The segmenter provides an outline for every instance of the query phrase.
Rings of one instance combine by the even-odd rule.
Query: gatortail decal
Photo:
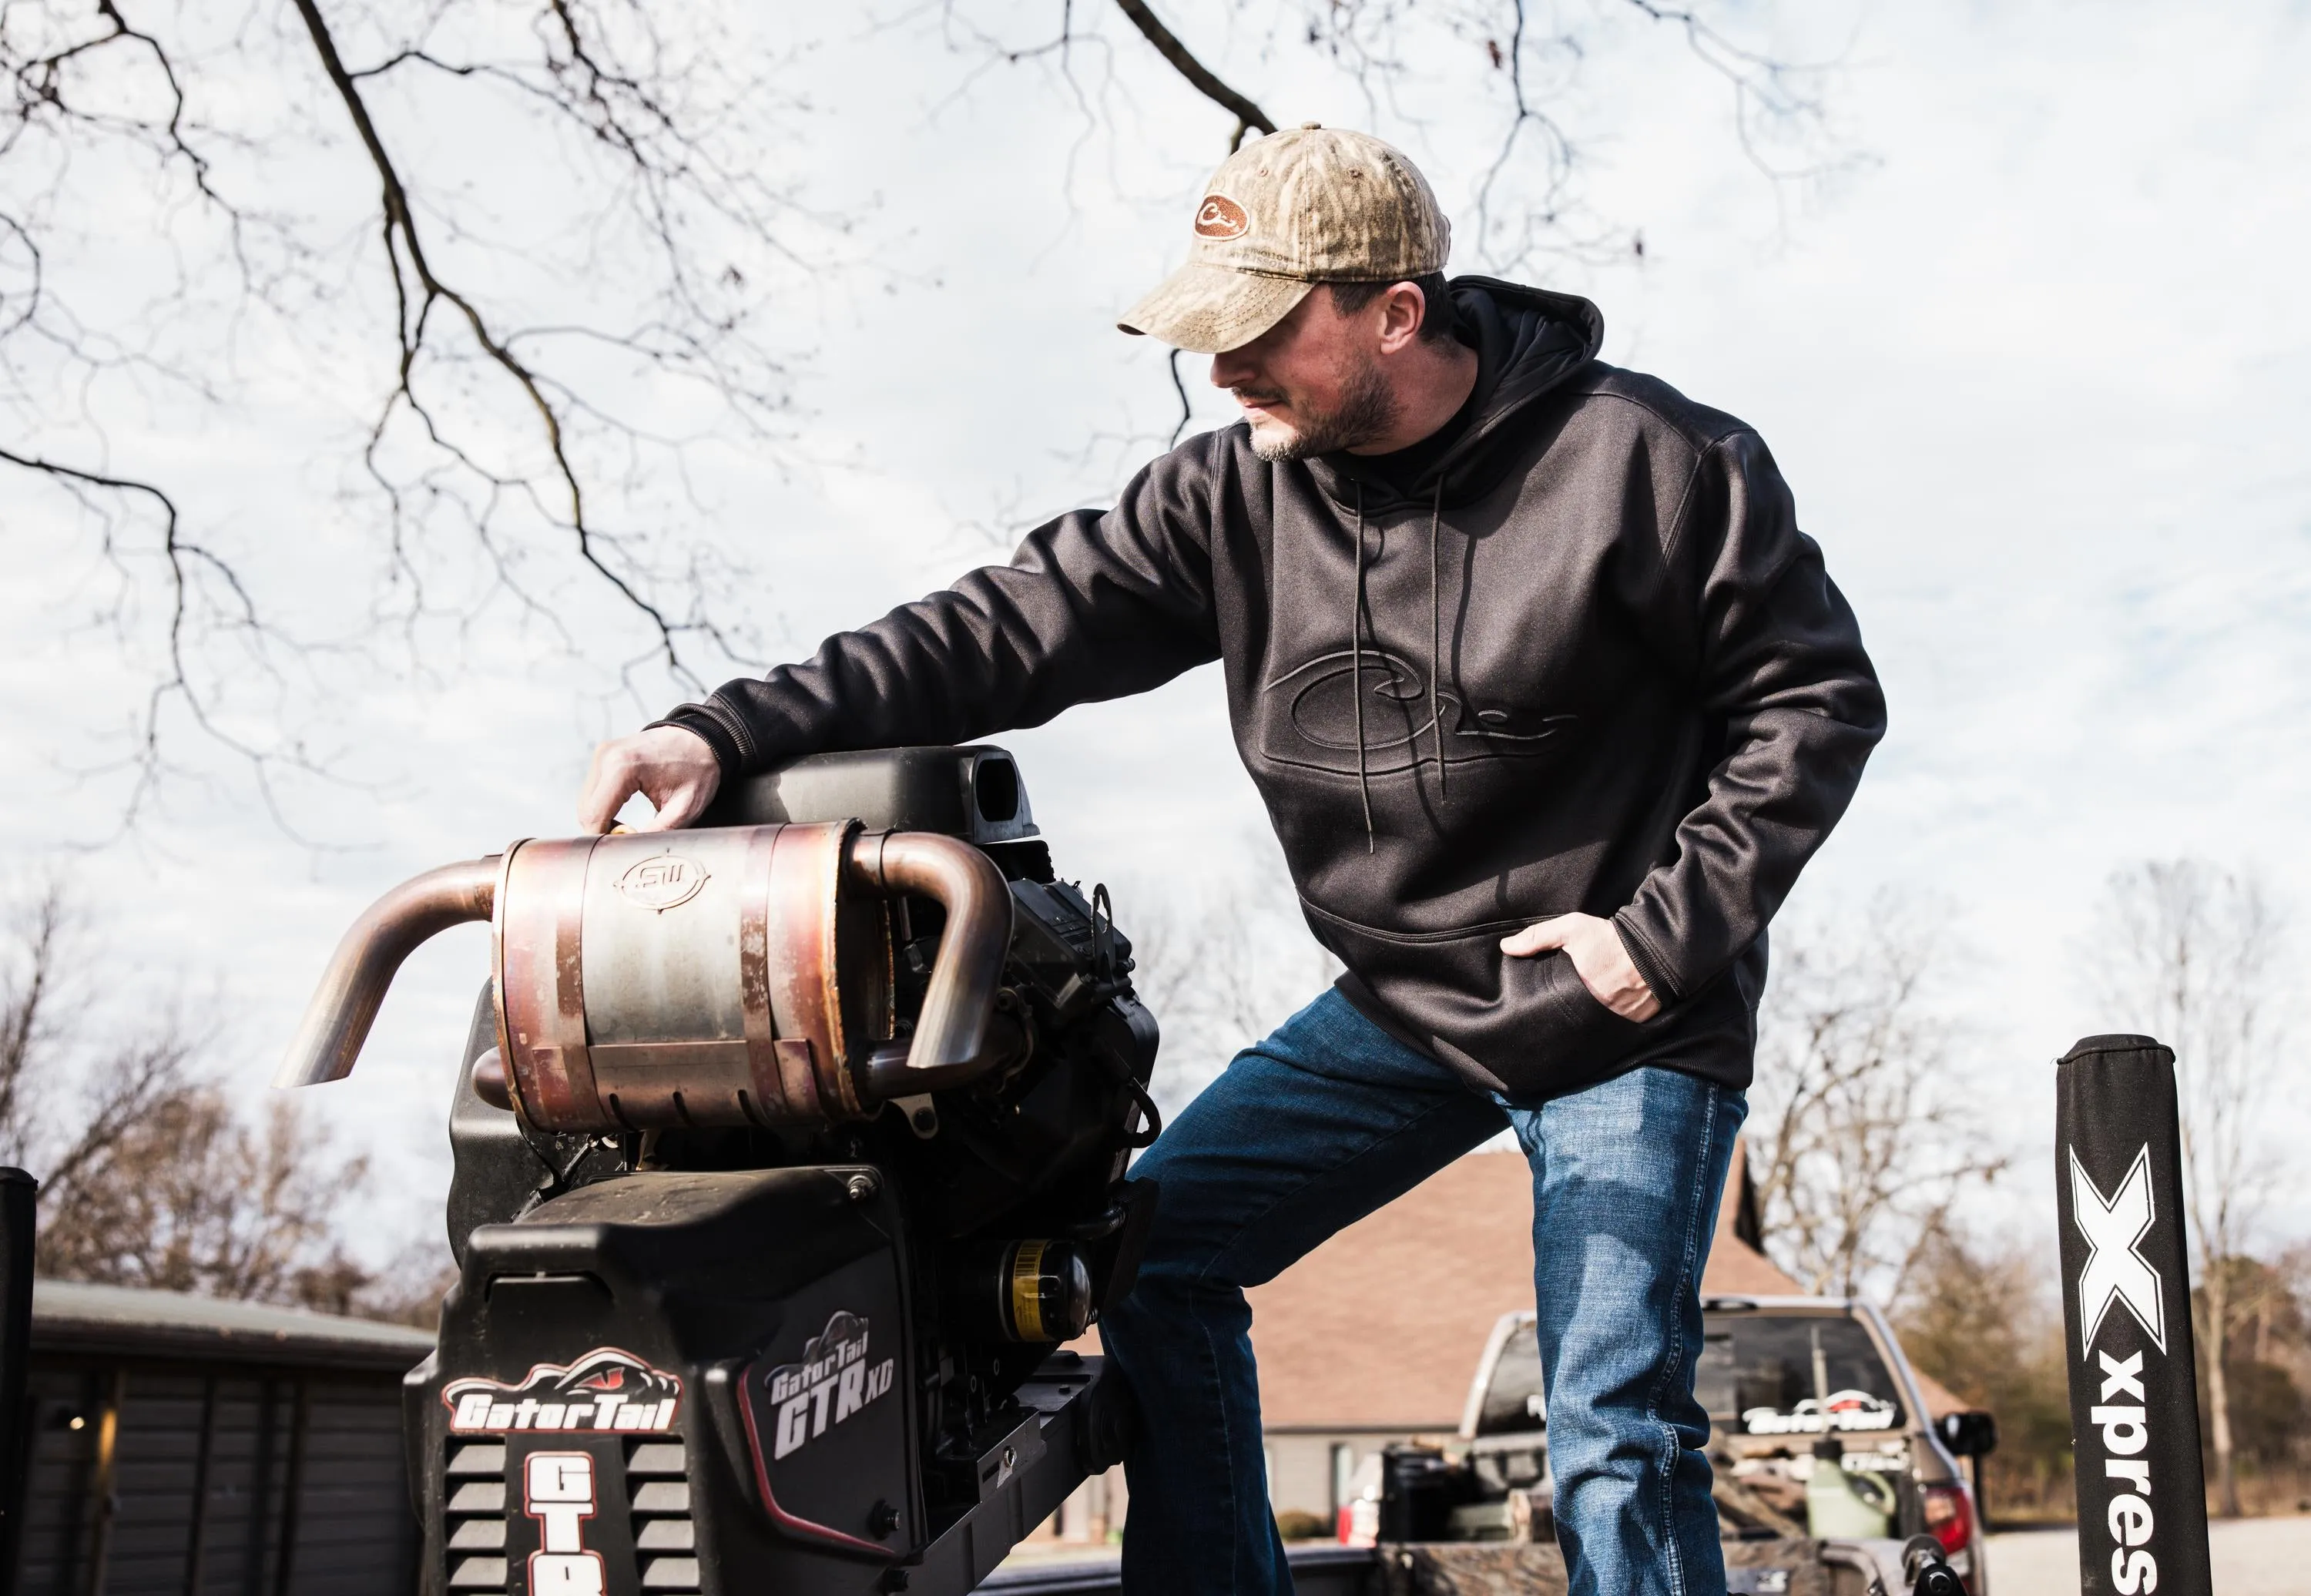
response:
[[[624,1350],[600,1347],[565,1365],[537,1365],[518,1383],[509,1384],[484,1377],[466,1377],[448,1382],[441,1397],[450,1412],[449,1429],[458,1435],[522,1431],[663,1432],[671,1428],[679,1416],[682,1380]]]
[[[869,1321],[848,1311],[838,1311],[829,1319],[824,1332],[807,1342],[798,1361],[775,1366],[762,1377],[765,1394],[777,1415],[772,1452],[773,1461],[785,1458],[889,1392],[895,1374],[895,1358],[871,1359]]]
[[[1849,1389],[1834,1392],[1825,1399],[1805,1399],[1794,1403],[1787,1413],[1768,1406],[1745,1409],[1741,1416],[1745,1432],[1756,1435],[1800,1435],[1884,1431],[1895,1427],[1900,1411],[1893,1402],[1863,1390]]]

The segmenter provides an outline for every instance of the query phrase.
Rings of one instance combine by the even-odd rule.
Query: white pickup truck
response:
[[[1832,1580],[1833,1590],[1869,1591],[1873,1570],[1883,1591],[1902,1592],[1901,1548],[1911,1536],[1931,1534],[1973,1596],[1989,1596],[1975,1502],[1952,1452],[1985,1452],[1995,1439],[1987,1414],[1950,1414],[1937,1426],[1899,1345],[1874,1307],[1864,1302],[1817,1296],[1718,1296],[1706,1299],[1696,1393],[1711,1416],[1721,1516],[1728,1537],[1801,1535],[1822,1545],[1823,1561],[1852,1575]],[[1497,1323],[1476,1373],[1459,1435],[1440,1446],[1372,1458],[1339,1526],[1344,1541],[1548,1538],[1551,1490],[1539,1357],[1530,1312],[1506,1314]]]

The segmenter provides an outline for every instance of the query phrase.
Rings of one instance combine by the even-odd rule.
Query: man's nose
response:
[[[1253,363],[1243,357],[1243,351],[1221,352],[1213,357],[1209,379],[1215,387],[1226,389],[1247,386],[1255,373]]]

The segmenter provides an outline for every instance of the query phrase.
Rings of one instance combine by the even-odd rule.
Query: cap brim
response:
[[[1148,336],[1188,352],[1214,354],[1248,344],[1275,327],[1305,298],[1315,284],[1308,280],[1248,272],[1190,261],[1125,312],[1118,326],[1124,332]]]

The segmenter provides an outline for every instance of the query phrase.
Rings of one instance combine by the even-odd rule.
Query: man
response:
[[[1508,1125],[1534,1171],[1536,1281],[1558,1529],[1576,1592],[1687,1596],[1725,1590],[1694,1374],[1702,1340],[1696,1288],[1750,1072],[1768,920],[1848,801],[1883,724],[1883,703],[1853,622],[1757,435],[1653,379],[1597,362],[1602,320],[1587,301],[1480,278],[1443,279],[1450,234],[1426,183],[1400,153],[1368,136],[1310,126],[1251,143],[1218,170],[1196,212],[1189,264],[1129,312],[1123,327],[1210,354],[1244,422],[1187,441],[1139,473],[1111,511],[1067,514],[1029,536],[1013,560],[824,644],[813,661],[736,683],[598,752],[580,807],[594,831],[639,791],[667,827],[696,818],[719,783],[791,756],[829,749],[969,741],[1222,661],[1237,746],[1270,810],[1312,929],[1347,967],[1339,985],[1244,1054],[1175,1121],[1138,1167],[1163,1183],[1156,1231],[1133,1293],[1103,1326],[1147,1418],[1131,1459],[1125,1587],[1141,1596],[1254,1596],[1291,1584],[1269,1506],[1244,1291]]]

